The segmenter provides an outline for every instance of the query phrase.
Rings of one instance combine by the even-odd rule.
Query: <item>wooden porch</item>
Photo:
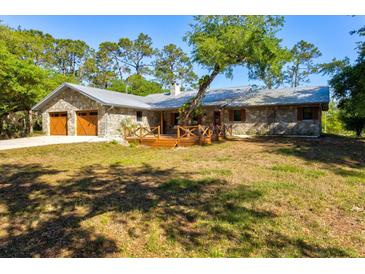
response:
[[[176,128],[176,134],[161,134],[161,126],[151,127],[145,127],[141,126],[134,130],[129,133],[125,139],[129,142],[137,142],[140,144],[153,147],[186,147],[196,145],[202,145],[211,144],[215,140],[219,140],[225,137],[232,132],[232,128],[223,125],[218,127],[210,127],[201,125],[189,126],[182,126],[178,125]]]

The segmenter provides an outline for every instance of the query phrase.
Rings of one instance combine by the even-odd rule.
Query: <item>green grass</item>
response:
[[[325,175],[325,172],[320,170],[311,169],[307,169],[299,168],[300,167],[284,164],[280,164],[282,165],[274,165],[272,168],[272,170],[281,172],[298,173],[310,178],[318,178]]]
[[[204,175],[208,175],[227,176],[232,175],[232,171],[229,169],[202,169],[200,172],[200,174]]]
[[[115,143],[100,143],[57,145],[34,148],[0,151],[0,257],[365,257],[365,238],[362,232],[365,219],[365,141],[346,138],[327,137],[320,139],[258,138],[244,141],[222,142],[203,147],[197,146],[186,149],[155,149],[138,146],[124,147]]]

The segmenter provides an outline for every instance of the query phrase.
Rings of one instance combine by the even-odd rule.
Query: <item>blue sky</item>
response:
[[[152,37],[155,47],[160,48],[169,43],[175,43],[189,53],[189,48],[181,39],[189,28],[192,17],[188,16],[1,16],[0,19],[6,24],[12,27],[17,27],[38,29],[51,34],[57,38],[67,38],[83,40],[96,49],[101,41],[116,41],[121,37],[128,37],[133,39],[141,32],[146,33]],[[322,56],[318,58],[318,62],[330,61],[333,57],[340,58],[347,56],[353,61],[356,57],[356,42],[360,37],[348,35],[350,31],[365,25],[365,16],[285,16],[286,23],[279,35],[283,40],[282,44],[289,47],[293,46],[296,42],[302,39],[315,44],[322,51]],[[247,70],[243,68],[235,68],[233,79],[226,79],[222,74],[213,82],[212,87],[219,87],[236,86],[257,83],[253,81],[248,81]],[[312,85],[326,85],[329,78],[314,74],[310,79]],[[195,70],[200,76],[205,72],[196,65]]]

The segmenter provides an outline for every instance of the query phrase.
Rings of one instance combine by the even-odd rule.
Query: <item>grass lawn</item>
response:
[[[327,137],[318,139],[259,138],[242,141],[229,141],[208,146],[177,149],[156,149],[141,147],[126,147],[110,143],[94,143],[59,145],[0,152],[0,257],[365,257],[365,141],[338,137]]]

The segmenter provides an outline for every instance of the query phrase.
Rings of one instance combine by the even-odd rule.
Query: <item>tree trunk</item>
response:
[[[28,110],[28,133],[31,134],[33,133],[33,121],[32,110]]]
[[[363,128],[356,128],[356,135],[357,137],[361,137],[362,129]]]
[[[196,109],[203,98],[207,89],[215,78],[220,72],[220,68],[217,64],[214,69],[210,75],[206,75],[203,80],[199,86],[199,89],[196,95],[192,100],[189,106],[184,112],[182,116],[181,122],[182,121],[184,125],[186,125],[190,124],[191,116],[194,110]]]

